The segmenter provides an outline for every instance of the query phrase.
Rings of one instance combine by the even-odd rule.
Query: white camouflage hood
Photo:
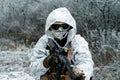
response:
[[[71,41],[76,33],[77,29],[76,31],[76,22],[74,18],[72,16],[68,9],[64,7],[60,8],[58,8],[52,11],[48,16],[46,22],[45,28],[45,32],[48,36],[48,37],[53,39],[53,37],[51,31],[49,29],[51,25],[58,21],[66,23],[72,27],[74,27],[69,31],[66,45],[67,45],[67,43]]]

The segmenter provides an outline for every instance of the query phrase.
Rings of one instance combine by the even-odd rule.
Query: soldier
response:
[[[54,10],[49,14],[47,19],[46,21],[45,30],[45,34],[40,38],[35,46],[32,58],[31,59],[31,65],[30,65],[32,73],[39,79],[39,76],[41,76],[41,80],[44,78],[45,79],[44,75],[45,76],[46,75],[46,80],[56,80],[56,79],[52,79],[50,78],[55,78],[57,77],[54,77],[58,75],[60,79],[57,79],[58,80],[72,80],[72,76],[70,75],[73,73],[76,77],[81,77],[85,80],[90,80],[91,75],[92,77],[93,69],[93,65],[94,65],[91,54],[89,50],[87,41],[81,36],[78,34],[76,34],[77,29],[76,28],[76,24],[75,20],[67,8],[62,7]],[[64,79],[61,78],[62,74],[63,74]],[[56,67],[59,66],[59,67],[57,70]],[[69,73],[71,69],[72,73]],[[66,64],[69,63],[68,65]],[[65,61],[64,59],[65,57]],[[74,78],[73,80],[75,80]],[[78,80],[80,80],[79,78]],[[53,70],[55,71],[52,71]]]

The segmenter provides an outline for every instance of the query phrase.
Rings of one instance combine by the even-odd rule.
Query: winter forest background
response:
[[[77,33],[80,34],[88,41],[90,50],[92,54],[94,62],[95,62],[94,70],[94,75],[93,80],[120,80],[120,75],[119,77],[120,71],[120,0],[0,0],[0,80],[4,79],[5,80],[11,79],[22,80],[29,79],[27,80],[33,80],[32,78],[28,79],[28,75],[29,72],[28,67],[30,63],[29,61],[31,53],[32,53],[32,49],[37,41],[44,33],[44,28],[46,19],[49,13],[53,10],[59,7],[65,7],[69,9],[71,13],[74,17],[77,23],[77,29],[78,27]],[[26,76],[23,75],[25,74]]]

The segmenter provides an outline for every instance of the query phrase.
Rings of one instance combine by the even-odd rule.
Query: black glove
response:
[[[46,57],[43,62],[44,67],[49,68],[51,65],[52,67],[55,66],[58,62],[59,61],[57,56],[55,55],[50,55]]]

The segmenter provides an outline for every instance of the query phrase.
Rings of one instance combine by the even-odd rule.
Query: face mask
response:
[[[52,33],[54,37],[60,40],[61,40],[66,37],[68,33],[67,30],[65,30],[59,31],[61,30],[54,31],[53,29]]]
[[[66,37],[68,33],[68,29],[70,29],[70,26],[69,25],[64,23],[65,24],[55,24],[51,25],[52,35],[55,36],[53,37],[58,39],[61,40]]]

